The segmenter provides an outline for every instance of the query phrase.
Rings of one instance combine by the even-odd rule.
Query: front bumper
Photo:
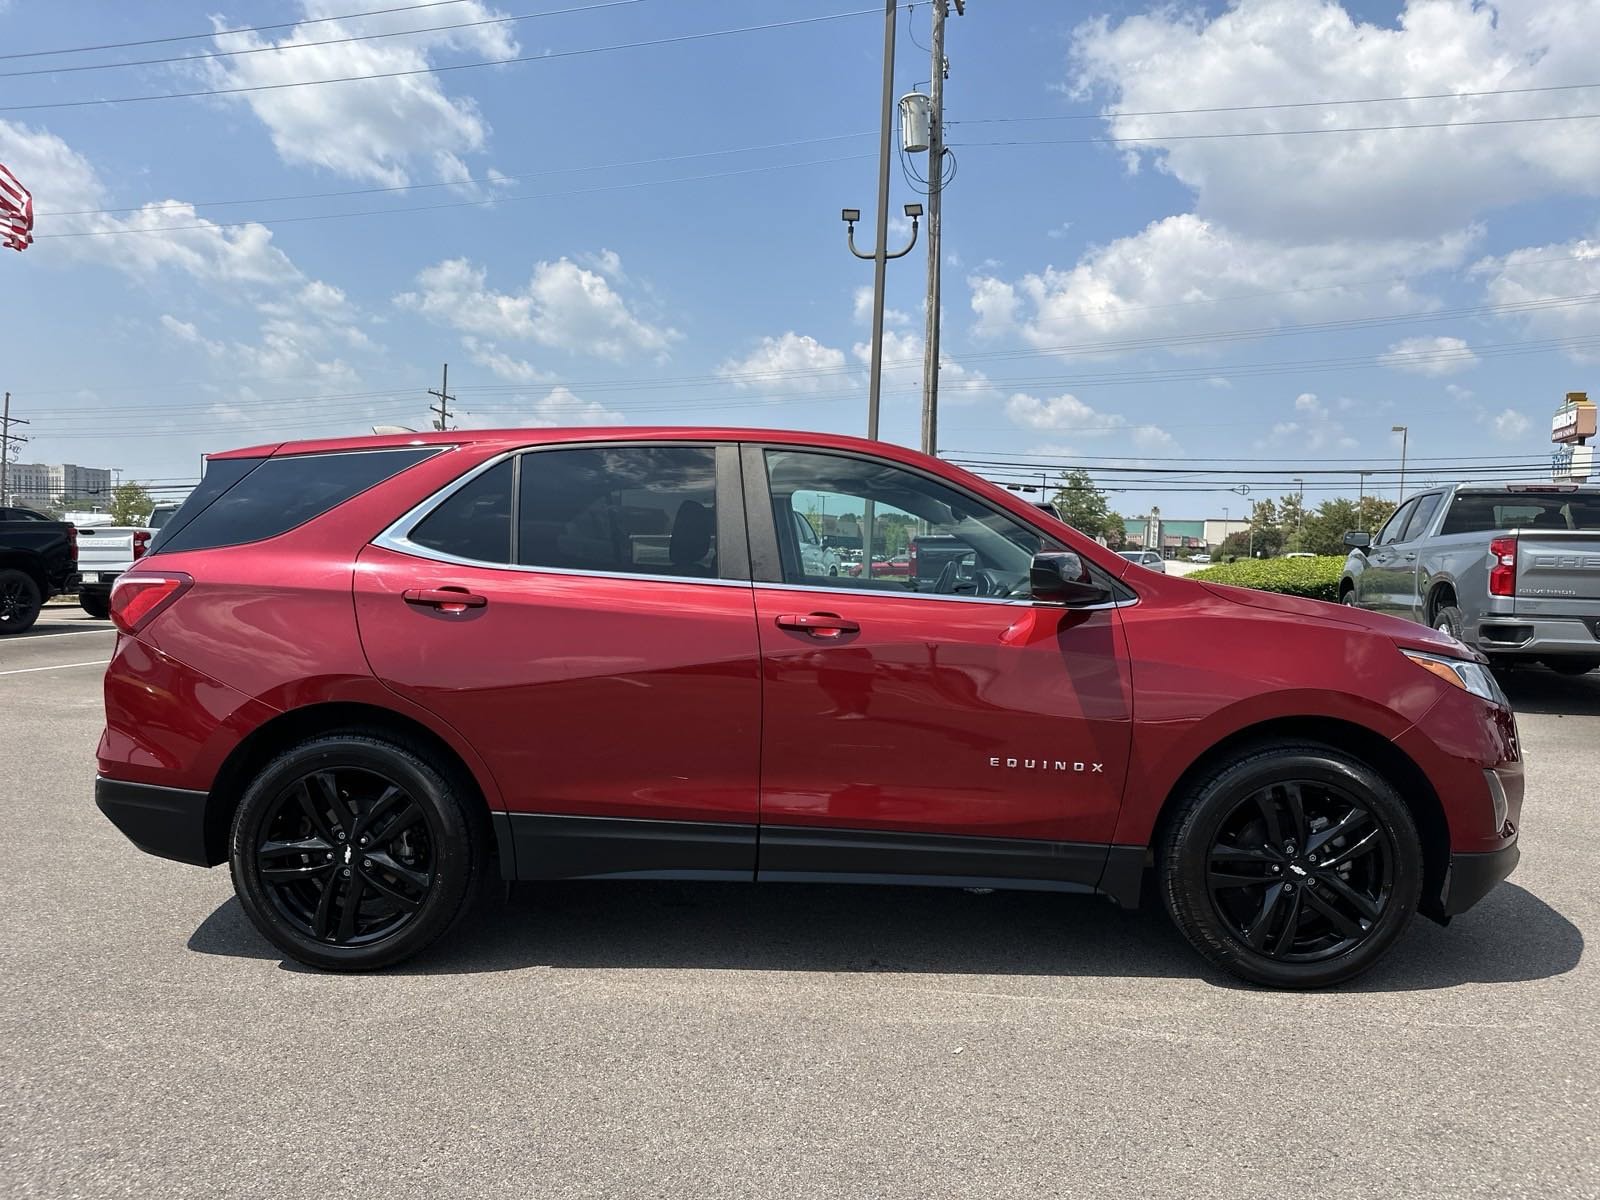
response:
[[[117,780],[98,775],[95,781],[95,802],[100,809],[138,848],[152,855],[201,866],[212,866],[222,860],[209,852],[206,825],[208,793]]]
[[[1447,919],[1468,910],[1511,874],[1521,857],[1517,841],[1513,840],[1499,850],[1481,853],[1452,853],[1441,900],[1442,915]]]

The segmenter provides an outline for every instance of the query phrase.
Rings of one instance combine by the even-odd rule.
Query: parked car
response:
[[[806,576],[833,577],[838,575],[840,570],[840,559],[837,551],[824,545],[810,522],[804,514],[791,511],[799,552],[802,558]]]
[[[1318,556],[1311,552],[1300,551],[1298,552],[1288,552],[1281,556],[1288,559],[1300,559],[1315,558]]]
[[[1345,534],[1349,552],[1339,593],[1346,604],[1428,624],[1487,654],[1493,663],[1541,662],[1558,673],[1579,675],[1600,667],[1600,487],[1560,484],[1451,485],[1420,492],[1400,506],[1374,539],[1360,531]]]
[[[1190,556],[1189,561],[1192,563],[1205,565],[1211,563],[1213,557],[1208,553],[1197,553]]]
[[[1195,949],[1222,968],[1261,984],[1306,988],[1351,978],[1380,958],[1418,911],[1443,920],[1470,907],[1515,866],[1523,782],[1514,717],[1479,656],[1439,631],[1379,614],[1145,572],[1005,491],[947,463],[881,442],[771,430],[611,429],[436,432],[282,444],[213,455],[200,485],[111,594],[118,641],[107,671],[95,798],[103,812],[142,850],[197,865],[229,863],[243,911],[282,953],[326,969],[370,969],[406,959],[454,928],[493,879],[644,878],[912,883],[1098,893],[1130,907],[1152,886]],[[892,506],[961,537],[974,552],[968,592],[918,591],[912,577],[812,577],[798,545],[794,498],[824,495],[834,511]],[[667,555],[643,559],[623,530],[666,525]]]
[[[1159,552],[1145,550],[1126,550],[1118,552],[1120,557],[1144,567],[1150,571],[1165,574],[1166,570],[1165,561]]]
[[[81,581],[78,591],[79,606],[91,617],[104,620],[109,614],[110,593],[114,581],[145,554],[155,531],[150,526],[80,525],[78,529]]]
[[[34,625],[45,602],[56,595],[73,590],[78,585],[77,530],[68,522],[53,520],[28,508],[8,507],[0,510],[0,636],[23,632]]]

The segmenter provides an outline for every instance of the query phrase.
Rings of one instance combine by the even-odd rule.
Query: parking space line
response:
[[[91,634],[117,633],[115,626],[109,626],[105,628],[55,632],[47,630],[36,633],[23,635],[19,640],[30,640],[63,636],[75,636]]]
[[[93,665],[98,666],[103,666],[107,665],[108,660],[91,660],[93,661],[27,668],[0,671],[0,676],[5,676],[63,669]]]

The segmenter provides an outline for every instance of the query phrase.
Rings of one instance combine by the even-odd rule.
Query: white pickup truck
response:
[[[143,556],[156,532],[175,509],[176,505],[161,505],[154,508],[147,526],[112,526],[84,524],[78,526],[79,568],[82,577],[79,589],[79,606],[90,616],[99,619],[108,618],[110,592],[115,579]]]

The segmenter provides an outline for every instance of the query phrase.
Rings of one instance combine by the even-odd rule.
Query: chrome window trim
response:
[[[795,584],[756,582],[753,586],[763,590],[821,592],[836,595],[897,599],[928,600],[942,602],[975,603],[1011,607],[1046,608],[1077,612],[1098,611],[1131,606],[1138,603],[1138,597],[1121,600],[1114,600],[1094,605],[1072,606],[1024,597],[1014,598],[968,596],[944,593],[896,592],[862,588],[829,587],[825,584]]]
[[[418,503],[371,541],[371,545],[428,561],[482,569],[526,574],[665,582],[694,586],[753,587],[753,580],[742,580],[561,568],[480,560],[454,555],[412,542],[409,536],[418,524],[452,496],[475,479],[503,462],[540,449],[574,449],[578,444],[561,443],[545,447],[521,447],[506,451],[487,460]],[[657,443],[614,443],[620,445],[653,445]]]

